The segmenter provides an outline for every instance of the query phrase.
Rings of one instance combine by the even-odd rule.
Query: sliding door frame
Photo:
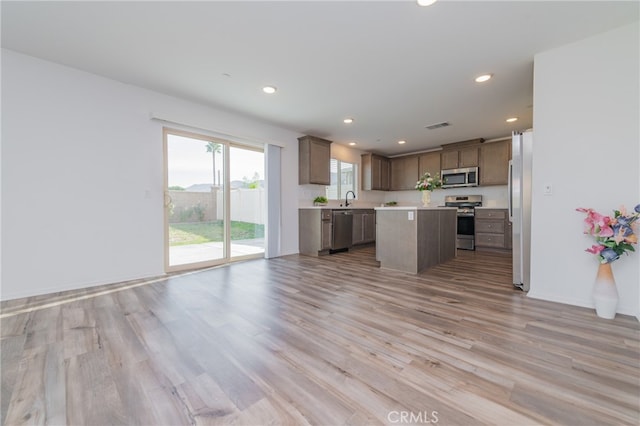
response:
[[[232,147],[264,153],[264,148],[238,143],[204,134],[167,127],[163,127],[164,170],[163,183],[164,199],[163,203],[164,219],[164,266],[165,272],[173,272],[201,268],[217,266],[241,260],[264,257],[265,252],[232,257],[231,224],[231,193],[230,178],[231,172],[230,167],[231,163],[230,152]],[[168,150],[168,135],[173,135],[215,143],[221,145],[223,150],[223,231],[223,256],[218,259],[178,265],[170,265],[169,218],[169,207],[171,200],[168,190],[169,185]]]

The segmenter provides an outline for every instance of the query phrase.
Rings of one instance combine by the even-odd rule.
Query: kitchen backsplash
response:
[[[493,186],[441,189],[432,192],[431,201],[431,205],[436,206],[444,205],[444,197],[450,195],[483,195],[483,207],[507,208],[508,204],[508,187],[505,185]],[[367,207],[374,207],[386,202],[395,201],[402,206],[414,205],[417,206],[421,205],[421,196],[420,192],[416,190],[410,191],[357,191],[356,206]],[[313,200],[316,196],[325,195],[325,187],[320,185],[299,185],[299,206],[306,207],[313,204]],[[344,200],[330,200],[329,206],[337,206]]]
[[[454,195],[483,195],[483,207],[507,208],[508,202],[508,194],[506,185],[498,186],[472,187],[459,188],[439,189],[432,192],[431,197],[431,206],[438,206],[444,205],[444,200],[445,196]],[[421,195],[419,191],[394,191],[386,192],[384,202],[396,201],[401,205],[421,205]]]

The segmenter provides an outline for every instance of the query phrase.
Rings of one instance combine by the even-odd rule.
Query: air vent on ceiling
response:
[[[440,123],[433,124],[431,125],[425,126],[426,129],[433,130],[444,127],[446,127],[450,126],[450,123],[448,122],[442,122]]]

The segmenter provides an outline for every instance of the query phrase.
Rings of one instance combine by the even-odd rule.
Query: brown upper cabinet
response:
[[[369,153],[361,155],[361,190],[413,190],[419,177],[428,172],[434,175],[445,169],[450,169],[470,167],[479,167],[479,186],[504,185],[508,184],[508,163],[511,156],[511,139],[500,140],[495,142],[483,143],[485,139],[479,138],[472,140],[443,145],[442,150],[393,158],[389,158],[376,154]]]
[[[299,184],[309,184],[330,185],[330,179],[331,141],[326,140],[312,136],[304,136],[299,138]]]
[[[440,174],[441,170],[441,155],[440,151],[421,154],[419,157],[419,177],[424,175],[427,171],[433,176]]]
[[[387,191],[390,187],[390,161],[388,158],[375,154],[368,153],[361,156],[361,190],[382,190]]]
[[[479,177],[481,186],[496,185],[504,185],[508,184],[508,163],[511,156],[511,139],[507,140],[483,144],[480,148]]]
[[[391,179],[390,190],[410,190],[415,189],[416,182],[419,178],[419,158],[416,154],[409,156],[397,157],[391,159]]]
[[[467,167],[475,167],[479,165],[479,147],[483,140],[482,138],[472,140],[443,145],[443,150],[441,153],[441,169],[453,169]]]

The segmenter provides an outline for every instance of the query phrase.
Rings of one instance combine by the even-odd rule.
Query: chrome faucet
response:
[[[354,192],[350,190],[351,191],[347,191],[345,195],[345,207],[348,207],[350,203],[348,201],[348,195],[350,192],[353,196],[353,200],[355,200],[356,196]]]

